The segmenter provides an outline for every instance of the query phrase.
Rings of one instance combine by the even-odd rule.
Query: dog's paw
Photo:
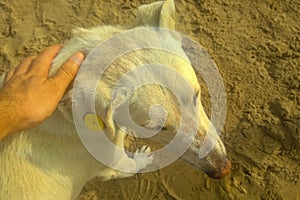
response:
[[[151,148],[145,145],[140,148],[141,149],[136,150],[133,156],[133,158],[136,164],[136,170],[137,172],[145,168],[153,162],[153,155],[151,155],[147,154],[151,152]]]

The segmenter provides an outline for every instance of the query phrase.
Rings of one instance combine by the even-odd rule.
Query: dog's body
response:
[[[128,176],[132,174],[117,171],[107,167],[96,160],[86,149],[82,144],[76,132],[72,117],[71,105],[72,101],[72,89],[64,97],[55,113],[39,127],[9,136],[0,143],[0,199],[20,199],[24,200],[47,199],[75,199],[86,182],[92,178],[98,176],[104,180]],[[112,88],[123,74],[141,63],[159,63],[170,66],[183,76],[193,87],[197,96],[200,89],[197,79],[190,64],[178,57],[174,57],[164,52],[149,50],[130,53],[116,60],[106,71],[97,88],[96,103],[97,114],[103,121],[105,125],[104,132],[117,147],[124,149],[125,135],[121,129],[117,128],[112,120],[112,111],[111,105],[114,100],[111,95]],[[165,124],[172,126],[174,132],[178,126],[178,104],[171,97],[169,91],[162,89],[156,85],[148,85],[140,89],[131,99],[132,114],[133,120],[142,126],[149,124],[148,110],[150,106],[158,103],[166,107],[169,117]],[[64,61],[77,51],[82,51],[87,54],[100,43],[125,30],[121,27],[103,26],[87,30],[79,29],[75,31],[74,36],[64,47],[54,61],[50,71],[50,77],[54,75]],[[219,139],[211,153],[201,161],[198,157],[199,146],[195,143],[188,149],[183,158],[208,173],[220,173],[217,177],[222,176],[229,169],[224,146]],[[168,28],[174,28],[174,18],[175,12],[173,1],[159,2],[146,6],[140,7],[137,19],[137,26],[156,26]],[[124,150],[124,155],[113,161],[115,167],[125,165],[133,172],[141,170],[151,163],[152,157],[141,156],[138,152],[134,154],[133,158],[129,158]],[[199,132],[202,133],[198,136],[203,138],[210,124],[198,97],[200,119]],[[157,137],[157,141],[164,143],[170,138],[167,133],[165,137]],[[148,151],[143,147],[141,151]],[[88,91],[89,86],[84,86]]]

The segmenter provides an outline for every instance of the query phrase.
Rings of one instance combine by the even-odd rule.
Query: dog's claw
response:
[[[137,172],[145,168],[153,162],[153,155],[148,154],[151,152],[151,148],[145,145],[138,149],[136,150],[133,156],[133,158],[136,163],[136,170]]]

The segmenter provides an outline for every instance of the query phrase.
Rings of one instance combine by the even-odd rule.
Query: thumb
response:
[[[57,73],[52,79],[51,82],[55,85],[60,87],[58,88],[63,90],[63,92],[64,92],[70,83],[75,77],[79,69],[79,67],[83,61],[85,57],[84,53],[78,52],[72,55],[61,67]]]

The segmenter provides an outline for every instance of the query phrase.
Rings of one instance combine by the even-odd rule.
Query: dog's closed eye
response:
[[[145,127],[151,130],[158,130],[165,131],[169,129],[165,126],[158,126],[154,127]]]
[[[171,127],[167,126],[160,126],[156,128],[159,130],[164,131],[170,130],[168,129]]]
[[[167,127],[162,127],[161,130],[164,131],[168,130]]]

